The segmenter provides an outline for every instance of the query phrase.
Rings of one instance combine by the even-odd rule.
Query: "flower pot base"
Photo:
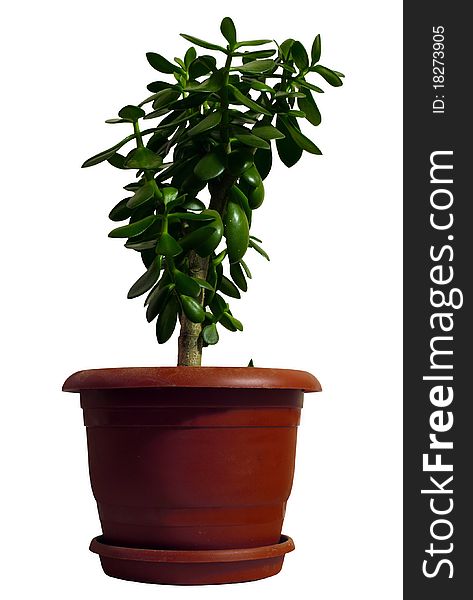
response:
[[[234,583],[262,579],[275,575],[281,570],[285,554],[295,549],[292,538],[282,535],[278,544],[253,548],[214,550],[167,550],[130,548],[106,544],[101,535],[91,541],[90,550],[99,555],[104,572],[111,577],[140,582],[161,584],[192,585]]]

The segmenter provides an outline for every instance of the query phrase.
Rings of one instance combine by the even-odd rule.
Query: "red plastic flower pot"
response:
[[[106,573],[115,577],[157,583],[219,583],[252,580],[276,574],[281,568],[284,554],[293,549],[292,539],[281,537],[285,509],[293,481],[297,429],[305,392],[320,391],[320,384],[310,373],[280,369],[192,367],[165,367],[88,370],[74,374],[64,384],[64,391],[80,392],[88,443],[90,476],[104,534],[92,542],[91,550],[99,554]]]

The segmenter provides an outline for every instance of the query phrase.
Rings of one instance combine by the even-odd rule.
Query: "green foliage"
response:
[[[251,273],[245,259],[256,252],[269,261],[260,239],[250,234],[253,212],[262,206],[265,196],[264,181],[271,171],[274,151],[286,166],[293,167],[304,153],[321,154],[319,148],[303,131],[299,123],[305,120],[315,127],[321,123],[321,113],[313,95],[324,91],[317,84],[321,82],[336,87],[342,85],[342,74],[319,64],[321,53],[321,35],[316,36],[308,51],[300,41],[290,38],[278,44],[269,39],[239,41],[235,24],[226,16],[221,24],[222,43],[209,42],[187,34],[180,34],[191,44],[183,57],[170,60],[153,51],[146,54],[150,66],[160,73],[160,79],[146,86],[151,94],[138,104],[130,104],[120,109],[116,118],[106,120],[110,124],[126,124],[134,130],[116,144],[85,161],[83,168],[106,162],[121,170],[137,170],[137,178],[124,187],[130,193],[113,207],[108,217],[115,222],[128,221],[110,232],[109,237],[126,239],[125,247],[140,254],[146,270],[129,289],[128,297],[133,298],[147,294],[145,302],[147,322],[156,320],[156,335],[159,343],[165,343],[172,335],[178,321],[184,317],[200,326],[203,346],[214,345],[219,341],[218,325],[235,332],[244,327],[233,315],[225,297],[237,299],[247,291]],[[196,256],[201,262],[201,272],[197,273],[191,266]],[[151,128],[142,130],[141,121],[154,124]],[[135,145],[127,151],[120,150],[130,143]],[[210,202],[203,202],[209,191]]]

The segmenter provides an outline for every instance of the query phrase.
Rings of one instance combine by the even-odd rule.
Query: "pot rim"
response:
[[[82,390],[144,388],[205,388],[276,389],[299,390],[305,392],[318,392],[322,389],[318,380],[311,374],[302,370],[249,367],[193,367],[180,366],[176,367],[135,367],[92,369],[78,371],[67,378],[63,385],[62,390],[66,392],[78,392]]]

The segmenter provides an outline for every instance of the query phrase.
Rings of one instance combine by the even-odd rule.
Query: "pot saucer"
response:
[[[107,544],[101,535],[91,541],[90,550],[99,555],[104,572],[111,577],[140,582],[181,585],[192,585],[233,583],[257,580],[275,575],[281,570],[285,554],[294,550],[294,542],[290,537],[282,535],[278,544],[252,548],[213,550],[169,550],[130,548]]]

